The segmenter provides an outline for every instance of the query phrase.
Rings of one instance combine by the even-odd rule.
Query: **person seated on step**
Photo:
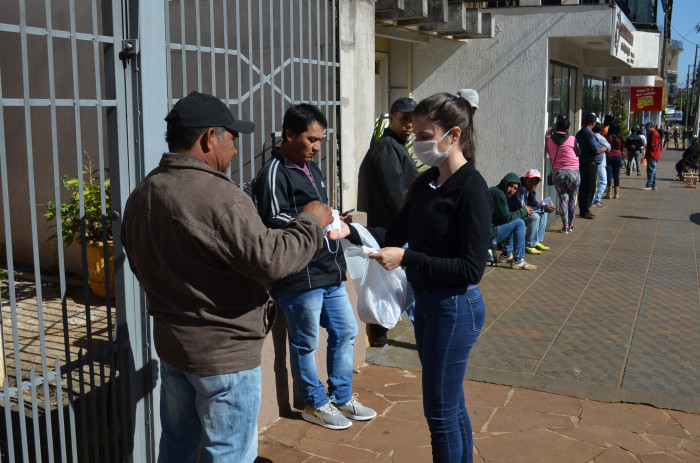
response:
[[[696,139],[684,152],[681,159],[675,165],[679,180],[683,180],[684,173],[689,172],[698,172],[700,165],[700,140]]]
[[[516,212],[525,206],[529,206],[533,212],[529,217],[522,218],[526,226],[525,239],[525,253],[537,255],[550,249],[542,243],[544,239],[548,220],[548,213],[553,212],[556,207],[552,204],[541,204],[537,201],[536,194],[536,190],[541,180],[541,173],[536,169],[529,169],[525,176],[520,178],[520,186],[513,196],[508,197],[508,207],[511,212]]]
[[[508,173],[500,182],[498,186],[492,187],[489,190],[493,199],[494,207],[491,230],[492,244],[503,242],[503,250],[498,259],[499,263],[510,263],[510,269],[535,270],[537,266],[529,264],[524,260],[525,246],[525,231],[526,227],[523,218],[533,216],[533,209],[529,206],[523,206],[515,212],[511,212],[508,206],[508,198],[514,196],[520,185],[520,178],[515,173]]]

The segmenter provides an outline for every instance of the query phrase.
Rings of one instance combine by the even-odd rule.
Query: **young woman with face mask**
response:
[[[415,335],[423,371],[422,379],[424,412],[431,432],[433,458],[435,462],[472,462],[473,441],[471,427],[465,404],[463,382],[469,354],[484,324],[484,303],[477,285],[483,275],[490,239],[493,202],[486,183],[475,167],[475,151],[471,109],[467,101],[455,95],[441,93],[422,100],[413,112],[414,152],[424,164],[433,166],[416,179],[396,220],[385,232],[373,229],[385,247],[370,256],[389,270],[403,265],[416,296]],[[408,249],[400,248],[407,241]]]

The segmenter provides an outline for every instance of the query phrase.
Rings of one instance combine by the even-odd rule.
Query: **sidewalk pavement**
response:
[[[537,271],[516,271],[503,266],[487,269],[480,285],[486,304],[488,320],[471,355],[464,386],[474,434],[475,462],[572,462],[700,462],[700,297],[698,269],[700,226],[699,190],[686,188],[682,182],[674,181],[674,166],[682,151],[666,149],[659,164],[658,191],[643,191],[646,176],[621,176],[621,199],[607,200],[594,220],[576,219],[573,234],[560,234],[558,222],[547,232],[545,244],[552,250],[525,259],[540,266]],[[362,402],[378,411],[379,416],[368,422],[358,422],[344,431],[332,431],[302,421],[299,413],[282,418],[260,434],[260,462],[431,462],[429,433],[422,414],[420,368],[410,321],[404,319],[390,333],[390,344],[382,349],[368,348],[367,362],[355,376],[354,387]]]

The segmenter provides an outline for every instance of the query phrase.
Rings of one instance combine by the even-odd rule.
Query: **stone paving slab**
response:
[[[658,191],[644,191],[645,176],[621,176],[621,199],[603,201],[606,207],[595,211],[598,215],[594,220],[576,219],[573,234],[560,234],[558,221],[551,226],[544,240],[552,249],[537,256],[526,255],[527,260],[540,268],[535,271],[515,271],[503,266],[487,268],[480,286],[486,303],[487,315],[485,328],[470,357],[466,378],[611,402],[634,402],[698,413],[700,405],[700,296],[698,270],[700,227],[700,190],[685,188],[682,182],[673,180],[675,163],[681,151],[666,150],[659,164]],[[369,363],[420,371],[411,322],[404,318],[389,334],[390,344],[382,349],[368,348]]]
[[[613,404],[488,383],[464,380],[465,396],[474,434],[475,463],[549,463],[700,462],[700,416],[679,411],[663,410],[646,405],[618,403]],[[379,416],[367,422],[355,421],[349,429],[338,431],[329,430],[302,420],[298,412],[283,418],[260,433],[258,463],[317,462],[348,462],[398,463],[431,461],[430,435],[422,413],[421,372],[366,364],[354,376],[354,388],[362,402],[375,407]]]

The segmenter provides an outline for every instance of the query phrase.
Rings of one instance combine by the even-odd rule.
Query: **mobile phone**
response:
[[[349,214],[350,213],[355,211],[355,209],[351,209],[349,210],[348,210],[340,214],[341,216],[345,216]]]

